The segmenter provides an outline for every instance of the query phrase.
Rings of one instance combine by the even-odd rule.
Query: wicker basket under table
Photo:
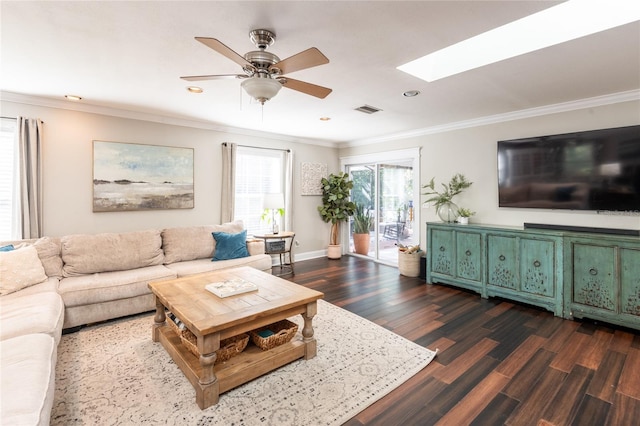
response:
[[[298,329],[298,325],[288,320],[284,320],[250,331],[249,333],[254,344],[255,344],[263,350],[268,350],[288,342],[294,337]],[[271,330],[274,334],[267,337],[261,337],[258,333],[267,329]]]
[[[220,349],[216,351],[216,365],[226,361],[242,352],[247,346],[249,339],[249,335],[245,334],[241,334],[222,340],[220,343]],[[184,346],[197,357],[201,356],[197,348],[197,338],[189,329],[179,329],[176,323],[167,317],[166,321],[174,331],[180,338]]]

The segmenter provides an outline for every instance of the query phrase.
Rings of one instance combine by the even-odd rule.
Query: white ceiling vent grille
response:
[[[357,111],[359,111],[368,114],[372,114],[383,110],[368,105],[364,105],[354,109]]]

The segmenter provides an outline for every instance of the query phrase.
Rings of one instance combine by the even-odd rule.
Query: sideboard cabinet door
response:
[[[457,277],[476,282],[480,288],[482,284],[482,258],[483,256],[482,237],[480,233],[458,231],[456,234],[456,273]]]
[[[454,246],[453,231],[449,230],[441,230],[437,229],[432,231],[429,255],[431,259],[432,271],[434,273],[453,277],[453,262]]]
[[[522,238],[520,246],[521,282],[520,291],[527,293],[552,298],[556,298],[556,285],[555,272],[557,267],[555,262],[556,244],[561,245],[560,242]]]
[[[564,259],[571,263],[564,269],[570,271],[572,276],[570,282],[566,283],[565,298],[569,297],[567,309],[573,317],[588,317],[640,330],[640,239],[636,238],[607,236],[605,237],[582,238],[574,237],[570,238],[565,250],[570,252],[570,257]]]
[[[640,246],[636,249],[630,248],[623,248],[620,250],[621,276],[621,313],[624,315],[629,315],[640,320]]]
[[[572,297],[574,304],[609,312],[614,314],[618,309],[616,301],[617,295],[616,282],[617,278],[615,273],[616,263],[616,247],[602,246],[591,244],[573,243],[573,266]]]
[[[518,240],[516,236],[506,236],[489,234],[487,237],[487,255],[488,285],[513,289],[517,289],[519,281]]]

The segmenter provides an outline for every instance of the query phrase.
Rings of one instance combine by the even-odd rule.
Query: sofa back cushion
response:
[[[213,257],[215,252],[215,241],[212,234],[214,232],[221,232],[236,233],[241,232],[244,228],[243,222],[240,220],[219,225],[169,228],[162,231],[162,241],[165,259],[163,263],[168,264],[179,262]]]
[[[93,273],[126,270],[162,264],[164,259],[160,230],[148,230],[144,231],[121,233],[107,233],[91,235],[81,234],[66,236],[61,238],[61,253],[64,264],[63,269],[63,275],[67,277]]]
[[[62,270],[63,264],[61,256],[61,242],[59,238],[42,237],[36,240],[33,244],[37,251],[46,273],[48,277],[62,278]]]
[[[42,237],[37,239],[28,239],[0,242],[0,250],[1,252],[3,247],[13,246],[15,249],[33,245],[36,249],[43,266],[47,277],[62,278],[62,270],[61,245],[60,238],[46,237]]]
[[[26,246],[24,247],[0,253],[0,296],[12,293],[33,285],[46,281],[47,277],[41,261],[38,256],[37,250],[32,246]]]

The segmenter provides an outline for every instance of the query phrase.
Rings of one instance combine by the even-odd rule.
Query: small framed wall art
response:
[[[322,195],[321,179],[328,176],[327,169],[328,171],[327,164],[302,162],[301,165],[301,195]]]

